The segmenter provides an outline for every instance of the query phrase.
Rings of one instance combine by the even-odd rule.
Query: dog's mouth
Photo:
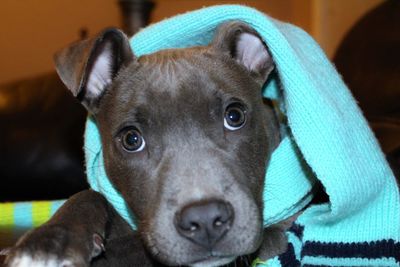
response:
[[[254,198],[236,184],[223,194],[217,194],[219,189],[213,189],[216,193],[207,197],[203,196],[194,202],[189,196],[198,194],[199,189],[191,191],[187,190],[178,196],[166,195],[165,200],[181,198],[177,200],[175,206],[169,207],[167,201],[161,202],[159,207],[147,218],[142,218],[144,223],[139,225],[140,232],[147,248],[152,256],[161,263],[174,266],[178,265],[198,267],[217,266],[227,265],[237,260],[246,264],[248,257],[258,250],[263,239],[262,210],[257,204]],[[175,188],[182,185],[173,180],[171,186]],[[204,195],[208,193],[204,188]]]
[[[200,260],[197,260],[189,264],[187,264],[191,267],[209,267],[222,266],[230,263],[234,261],[237,258],[234,256],[209,256]]]

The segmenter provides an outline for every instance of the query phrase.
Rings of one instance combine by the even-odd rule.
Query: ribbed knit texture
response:
[[[264,94],[277,100],[287,118],[289,130],[287,135],[274,153],[266,174],[264,220],[266,225],[282,220],[305,206],[311,199],[311,188],[317,178],[321,182],[329,196],[330,203],[311,206],[305,210],[288,233],[290,244],[286,253],[259,265],[272,266],[395,266],[399,264],[400,215],[399,194],[395,179],[374,136],[351,94],[322,50],[308,34],[295,26],[275,20],[251,8],[234,5],[226,5],[207,8],[177,16],[145,28],[132,38],[131,43],[134,53],[138,56],[169,48],[182,48],[197,45],[208,45],[218,25],[228,20],[242,20],[257,30],[269,48],[276,65],[278,76],[264,88]],[[93,189],[103,192],[120,213],[134,228],[134,219],[127,210],[124,202],[105,176],[99,136],[95,122],[89,118],[86,133],[87,160],[89,181]]]
[[[227,5],[207,8],[177,16],[147,27],[132,38],[131,44],[135,54],[139,56],[168,48],[182,48],[197,45],[208,45],[218,25],[229,20],[243,20],[256,30],[268,46],[276,65],[278,76],[264,90],[266,96],[276,98],[287,117],[289,130],[287,135],[274,153],[266,175],[264,219],[266,225],[282,220],[302,208],[311,198],[310,190],[316,178],[323,184],[330,200],[329,204],[311,206],[297,219],[294,229],[301,229],[301,236],[297,237],[293,229],[288,232],[290,244],[287,252],[267,262],[266,266],[326,265],[331,266],[398,266],[399,259],[400,219],[399,192],[393,175],[377,142],[349,91],[332,65],[318,45],[307,33],[292,25],[275,20],[251,8],[233,5]],[[103,192],[125,218],[132,222],[132,218],[124,209],[124,202],[105,178],[98,132],[94,121],[89,120],[86,136],[89,181],[94,189]]]
[[[135,54],[139,56],[168,48],[181,48],[197,45],[208,45],[218,25],[228,20],[242,20],[257,30],[269,48],[276,65],[278,75],[264,89],[264,94],[277,100],[288,121],[288,133],[273,155],[266,174],[264,219],[265,225],[279,221],[304,208],[311,198],[311,189],[317,178],[321,182],[329,196],[329,204],[309,206],[303,213],[288,232],[289,246],[286,252],[257,266],[398,266],[400,261],[400,212],[399,194],[395,179],[374,136],[368,126],[351,94],[332,65],[318,45],[307,33],[292,25],[275,20],[251,8],[234,5],[226,5],[207,8],[177,16],[147,27],[133,37],[131,44]],[[105,174],[99,133],[95,121],[89,117],[85,137],[87,175],[92,188],[104,194],[122,216],[134,227],[134,219],[120,195],[113,187]]]
[[[66,200],[55,200],[53,201],[33,201],[29,202],[7,203],[0,203],[0,244],[10,244],[15,241],[23,232],[38,226],[46,222]]]

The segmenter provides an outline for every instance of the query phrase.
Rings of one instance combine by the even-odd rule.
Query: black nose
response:
[[[229,230],[233,222],[234,214],[232,206],[228,203],[217,200],[201,202],[192,203],[186,206],[179,212],[177,214],[175,220],[175,225],[179,233],[193,242],[206,248],[209,249],[219,240],[223,237],[225,233]]]

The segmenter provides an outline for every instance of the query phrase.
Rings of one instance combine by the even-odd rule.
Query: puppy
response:
[[[79,193],[68,200],[49,222],[22,237],[6,260],[8,266],[154,266],[162,265],[219,266],[228,264],[249,265],[254,258],[266,259],[285,251],[287,242],[283,226],[277,225],[263,229],[263,197],[264,179],[270,156],[280,141],[279,126],[272,107],[263,99],[262,88],[275,66],[267,48],[254,29],[241,22],[229,22],[220,26],[212,42],[207,46],[163,50],[152,54],[136,57],[126,36],[120,30],[108,29],[93,39],[74,44],[56,55],[57,71],[68,89],[79,99],[96,121],[100,133],[106,173],[113,184],[126,201],[134,216],[138,228],[135,232],[99,193],[90,190]]]

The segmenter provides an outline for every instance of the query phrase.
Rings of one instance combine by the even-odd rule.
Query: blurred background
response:
[[[2,0],[0,11],[0,84],[53,71],[52,55],[57,50],[74,40],[80,39],[84,35],[92,36],[104,28],[111,26],[122,27],[122,14],[119,4],[125,1],[111,0],[83,0],[79,1],[63,0],[18,0]],[[382,0],[337,0],[333,1],[325,0],[254,0],[250,1],[200,0],[155,0],[150,16],[150,22],[155,22],[174,15],[206,6],[218,4],[239,3],[252,6],[274,17],[300,26],[312,35],[320,44],[331,58],[344,35],[357,20],[369,10],[384,1]]]
[[[0,201],[17,201],[35,199],[55,199],[64,198],[87,187],[83,171],[82,138],[86,112],[64,88],[54,71],[52,57],[55,52],[69,43],[95,34],[106,27],[122,27],[129,35],[146,25],[180,13],[216,4],[239,3],[254,7],[278,19],[298,25],[314,37],[334,62],[357,99],[381,143],[384,151],[395,166],[399,164],[400,126],[400,74],[399,1],[393,0],[259,0],[240,1],[208,0],[82,0],[78,1],[64,0],[2,0],[0,6]]]
[[[153,23],[174,15],[207,6],[218,4],[239,3],[254,7],[278,19],[298,25],[314,37],[334,63],[359,103],[395,172],[400,168],[400,0],[250,0],[246,1],[222,0],[66,0],[2,0],[0,4],[0,248],[9,246],[26,230],[46,221],[50,215],[48,207],[45,214],[38,212],[31,215],[37,206],[47,206],[41,202],[34,205],[30,202],[15,204],[4,202],[63,199],[88,187],[84,176],[83,136],[86,112],[65,88],[55,73],[52,58],[54,53],[68,44],[94,35],[106,27],[114,26],[122,28],[131,35],[149,23]],[[30,223],[24,228],[13,230],[17,208]]]

